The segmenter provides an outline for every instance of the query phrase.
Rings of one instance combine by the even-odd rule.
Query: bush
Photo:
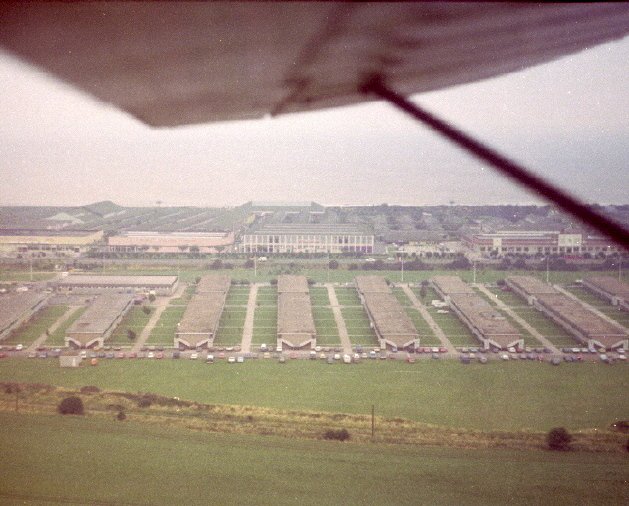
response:
[[[337,430],[331,429],[327,430],[324,434],[324,439],[328,440],[332,440],[345,441],[350,439],[350,434],[344,427],[343,429]]]
[[[150,302],[154,302],[156,300],[156,296],[155,295],[151,293],[151,295],[150,293],[148,299]]]
[[[149,315],[151,313],[151,309],[147,306],[143,306],[142,309],[143,313],[147,315]]]
[[[123,410],[119,411],[116,417],[116,418],[118,421],[122,421],[126,419],[126,415]]]
[[[128,329],[127,332],[127,336],[129,340],[135,340],[137,336],[135,331],[131,330],[133,329]]]
[[[58,408],[59,413],[63,415],[69,414],[78,415],[84,415],[84,407],[81,398],[75,396],[71,396],[63,399],[59,405]]]
[[[151,398],[147,397],[141,397],[141,398],[137,400],[137,406],[141,408],[147,408],[151,406],[152,402]]]
[[[572,442],[573,438],[564,427],[560,427],[558,428],[554,428],[550,430],[547,436],[547,442],[549,449],[557,451],[566,451],[570,449],[570,443]]]

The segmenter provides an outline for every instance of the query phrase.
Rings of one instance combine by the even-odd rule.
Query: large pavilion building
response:
[[[238,248],[241,253],[330,253],[334,254],[347,253],[358,253],[371,254],[374,250],[374,233],[363,227],[351,224],[287,224],[283,223],[264,225],[256,230],[244,233]]]

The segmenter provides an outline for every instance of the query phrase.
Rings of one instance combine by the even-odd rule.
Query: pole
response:
[[[401,282],[404,283],[404,254],[402,254],[401,259]]]
[[[508,177],[552,202],[567,212],[611,239],[617,244],[623,247],[629,242],[629,230],[624,225],[614,221],[596,212],[587,205],[513,161],[507,158],[461,131],[424,110],[408,99],[392,90],[386,85],[382,76],[376,74],[368,77],[360,88],[361,92],[375,95],[385,100],[408,114],[418,121],[428,126],[471,154],[488,163],[504,176]]]
[[[29,263],[30,279],[31,283],[33,280],[33,272],[32,261],[32,257],[29,257]]]
[[[546,263],[546,283],[549,284],[549,257],[547,254]]]
[[[330,278],[330,253],[328,249],[328,253],[327,258],[328,259],[327,266],[327,281],[329,284]]]
[[[474,260],[473,265],[473,284],[476,284],[476,263]]]
[[[371,435],[372,439],[374,438],[375,434],[375,405],[372,405],[371,427]]]
[[[257,279],[257,258],[254,254],[254,279]]]

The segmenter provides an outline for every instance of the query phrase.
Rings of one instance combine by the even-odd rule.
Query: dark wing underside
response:
[[[408,95],[471,82],[521,69],[624,36],[629,32],[629,4],[463,4],[293,3],[129,3],[38,3],[0,3],[0,46],[153,126],[162,127],[260,117],[267,115],[326,108],[372,100],[358,90],[367,75],[380,75],[398,92]]]

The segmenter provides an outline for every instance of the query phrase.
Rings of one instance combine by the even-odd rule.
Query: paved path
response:
[[[152,315],[131,349],[132,352],[139,352],[149,337],[153,329],[159,320],[163,312],[168,306],[171,299],[181,297],[188,286],[185,284],[180,284],[175,294],[170,297],[157,297],[153,304],[154,308]]]
[[[595,307],[586,302],[583,301],[573,294],[572,293],[557,285],[552,285],[556,290],[579,303],[584,307],[591,311],[605,320],[616,327],[622,330],[627,330],[622,324],[603,313]]]
[[[501,300],[493,293],[481,284],[473,285],[495,302],[496,302],[499,308],[510,316],[519,324],[545,346],[551,350],[553,354],[560,354],[560,351],[544,336],[540,333]]]
[[[404,292],[411,301],[414,308],[418,310],[431,329],[440,341],[441,341],[442,345],[448,349],[448,353],[453,354],[457,354],[456,350],[443,331],[436,323],[426,308],[419,300],[408,284],[396,285],[401,287]],[[421,339],[420,344],[421,346]]]
[[[75,311],[79,309],[82,306],[70,306],[68,310],[58,319],[50,326],[48,330],[51,335],[66,321],[73,315]],[[33,352],[40,346],[48,339],[49,335],[44,332],[25,350],[28,352]],[[63,345],[58,346],[62,347]]]
[[[352,347],[339,304],[334,288],[332,284],[325,284],[327,289],[331,307],[338,330],[341,343],[342,344],[344,353],[349,354],[352,352]]]
[[[241,348],[244,353],[249,353],[251,350],[251,343],[253,334],[254,318],[258,288],[260,284],[253,283],[250,289],[245,320],[244,322],[242,339]]]

